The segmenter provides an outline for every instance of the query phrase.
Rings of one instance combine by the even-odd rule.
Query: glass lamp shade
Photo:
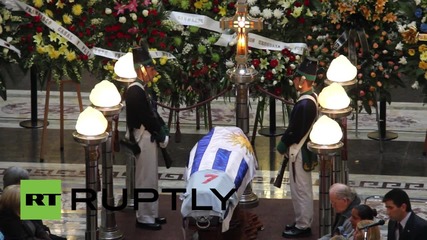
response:
[[[117,88],[114,84],[107,80],[104,80],[95,85],[95,86],[91,91],[90,95],[89,96],[90,102],[94,105],[98,107],[112,107],[118,105],[121,101],[121,96]]]
[[[348,59],[348,58],[343,55],[340,55],[332,61],[327,71],[326,76],[327,74],[327,79],[334,82],[345,82],[353,80],[356,77],[357,73],[357,69]]]
[[[104,116],[100,111],[89,106],[84,111],[79,114],[76,125],[76,131],[80,134],[87,136],[94,136],[99,135],[105,132],[107,128],[108,122],[106,118]]]
[[[122,78],[135,78],[138,76],[137,75],[134,68],[133,58],[133,54],[130,52],[127,53],[118,59],[114,66],[114,71],[116,75]]]
[[[343,109],[348,107],[350,103],[350,99],[347,94],[344,88],[339,84],[335,82],[332,83],[332,84],[324,88],[323,89],[319,95],[318,99],[320,106],[326,109],[336,110]]]
[[[332,119],[325,115],[323,115],[315,122],[312,129],[310,133],[310,139],[313,143],[321,145],[330,145],[338,143],[342,138],[343,135],[342,130],[338,123]]]

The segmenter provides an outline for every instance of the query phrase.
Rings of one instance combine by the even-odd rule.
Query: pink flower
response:
[[[116,2],[115,5],[114,9],[117,10],[117,14],[124,14],[125,9],[126,11],[127,6],[125,5],[121,5],[120,3]]]
[[[131,0],[130,3],[125,7],[131,12],[137,12],[137,1],[135,0]]]

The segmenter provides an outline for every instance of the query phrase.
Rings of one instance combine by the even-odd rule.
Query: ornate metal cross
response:
[[[248,15],[247,6],[246,0],[238,0],[236,7],[236,14],[232,17],[225,17],[221,18],[220,22],[220,26],[223,30],[230,29],[236,31],[237,35],[237,46],[236,57],[235,57],[237,64],[244,64],[247,62],[248,42],[248,33],[253,30],[261,31],[263,27],[263,18],[253,18]]]

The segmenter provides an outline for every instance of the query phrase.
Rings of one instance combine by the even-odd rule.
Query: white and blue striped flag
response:
[[[226,172],[229,177],[233,179],[237,192],[239,198],[248,184],[253,178],[256,172],[257,167],[257,163],[254,151],[250,142],[247,137],[239,127],[214,127],[211,131],[200,140],[196,144],[191,151],[187,168],[186,169],[186,180],[188,181],[193,173],[201,170],[212,169]]]

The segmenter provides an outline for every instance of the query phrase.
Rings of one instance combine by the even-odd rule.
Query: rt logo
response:
[[[22,220],[61,220],[61,195],[62,191],[61,186],[61,180],[21,180],[21,186],[20,205],[21,209],[20,216]]]

